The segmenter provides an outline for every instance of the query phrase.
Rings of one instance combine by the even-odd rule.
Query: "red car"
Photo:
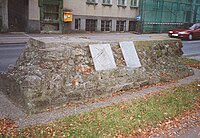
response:
[[[200,38],[200,23],[195,23],[197,24],[193,24],[190,28],[186,29],[181,29],[169,30],[168,34],[170,38],[171,37],[177,37],[181,39],[185,39],[189,40],[198,39]]]

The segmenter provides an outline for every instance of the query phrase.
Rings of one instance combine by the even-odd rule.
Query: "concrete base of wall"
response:
[[[28,27],[26,28],[28,28],[27,32],[30,33],[40,33],[40,21],[36,20],[29,20],[28,23]]]

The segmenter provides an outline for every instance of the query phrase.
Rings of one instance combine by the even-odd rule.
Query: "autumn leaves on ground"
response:
[[[164,130],[170,128],[174,125],[178,125],[182,119],[185,120],[189,116],[193,115],[194,120],[199,118],[195,116],[195,111],[198,111],[200,108],[200,80],[189,84],[178,87],[174,87],[158,93],[150,95],[148,95],[143,98],[136,100],[132,100],[128,101],[118,104],[102,108],[99,108],[87,113],[83,113],[68,117],[53,123],[39,126],[34,126],[20,130],[18,128],[16,124],[12,120],[6,119],[0,119],[0,137],[139,137],[146,137],[160,130],[164,133]],[[190,63],[193,64],[200,66],[200,62]],[[162,134],[166,135],[170,136],[170,134]]]

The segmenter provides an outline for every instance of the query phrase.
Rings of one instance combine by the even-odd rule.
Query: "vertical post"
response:
[[[99,19],[97,19],[97,29],[96,27],[97,31],[101,32],[99,31],[101,31],[101,20]]]
[[[116,31],[116,21],[117,23],[116,19],[112,19],[112,30],[113,32]]]
[[[85,18],[81,18],[81,23],[80,27],[82,31],[85,31],[86,29],[86,19]]]
[[[2,3],[2,16],[1,14],[2,18],[2,27],[0,31],[4,32],[8,31],[8,27],[9,29],[8,24],[8,0],[3,0]]]
[[[63,0],[60,0],[59,6],[60,4],[60,9],[59,10],[60,14],[59,17],[60,15],[59,27],[59,31],[63,33],[64,29],[63,25],[64,27],[63,15],[64,17],[63,10]],[[70,25],[70,27],[71,27],[71,26]]]
[[[128,33],[129,29],[129,20],[126,20],[125,23],[125,31],[127,31]]]

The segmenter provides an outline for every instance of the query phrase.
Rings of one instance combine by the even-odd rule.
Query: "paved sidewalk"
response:
[[[200,80],[200,70],[194,69],[194,75],[180,80],[174,83],[171,83],[167,85],[163,86],[156,86],[141,90],[136,92],[132,92],[130,91],[123,94],[119,96],[111,97],[108,100],[91,103],[85,105],[81,105],[77,107],[64,107],[60,109],[55,109],[49,112],[46,112],[32,115],[28,115],[24,113],[21,109],[17,107],[10,101],[1,93],[0,94],[0,118],[4,117],[8,117],[15,121],[20,127],[21,128],[31,125],[39,124],[43,124],[54,121],[60,118],[62,118],[66,116],[74,115],[81,112],[88,112],[92,110],[93,109],[107,106],[128,100],[133,99],[139,98],[148,94],[158,92],[164,89],[183,84],[187,84],[197,80]]]
[[[200,126],[198,126],[196,127],[190,128],[186,133],[182,134],[176,138],[200,138]]]
[[[124,41],[131,40],[135,41],[142,40],[154,40],[171,39],[175,39],[173,38],[169,38],[167,34],[143,34],[139,35],[126,32],[128,33],[92,33],[74,34],[31,34],[21,33],[17,33],[11,34],[13,33],[7,34],[0,34],[0,44],[13,43],[25,43],[31,38],[45,37],[56,38],[56,37],[61,38],[65,38],[69,37],[87,39],[91,40],[104,41]],[[109,34],[109,38],[108,36]]]
[[[200,56],[198,54],[197,56],[193,56],[189,57],[188,58],[200,61]]]

